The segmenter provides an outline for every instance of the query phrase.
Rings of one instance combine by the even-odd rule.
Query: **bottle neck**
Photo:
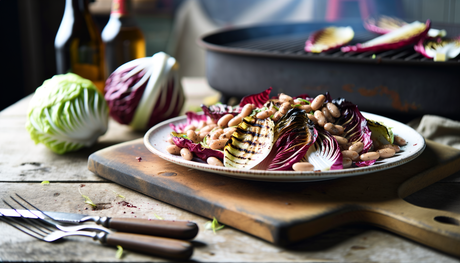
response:
[[[127,16],[131,14],[131,1],[129,0],[113,0],[112,3],[111,15],[123,16]]]

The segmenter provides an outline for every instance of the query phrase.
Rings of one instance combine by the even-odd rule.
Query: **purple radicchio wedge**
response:
[[[293,170],[292,166],[303,158],[311,146],[316,140],[318,135],[313,122],[308,117],[306,112],[297,108],[293,108],[286,113],[277,123],[275,126],[275,138],[276,142],[268,159],[270,162],[268,166],[268,170],[282,171]]]
[[[375,51],[379,51],[397,49],[407,45],[413,44],[426,37],[428,31],[431,25],[430,20],[426,20],[428,21],[424,24],[417,21],[406,25],[398,29],[377,37],[373,39],[363,43],[359,43],[353,46],[346,46],[341,48],[341,52],[358,52]]]
[[[407,22],[398,18],[394,17],[386,16],[383,15],[376,18],[371,18],[364,21],[364,26],[368,31],[379,34],[386,34],[390,32],[398,29],[408,24]],[[446,35],[446,31],[432,28],[430,28],[426,36],[433,37],[443,37]]]
[[[108,77],[105,87],[105,98],[110,110],[110,116],[114,118],[119,123],[128,125],[135,130],[145,130],[162,121],[177,116],[180,112],[185,102],[185,98],[181,84],[178,75],[176,59],[162,52],[159,52],[150,57],[136,59],[128,62],[119,67]]]
[[[210,157],[215,157],[222,161],[224,156],[222,151],[214,150],[204,147],[200,144],[196,143],[194,143],[189,139],[187,138],[185,134],[180,134],[173,132],[172,131],[171,136],[175,145],[181,148],[186,148],[191,151],[194,155],[195,156],[206,162],[207,158]]]
[[[422,39],[414,46],[414,50],[426,57],[434,60],[435,61],[445,61],[457,57],[460,53],[460,36],[459,38],[454,39],[432,38]]]
[[[302,160],[302,161],[311,163],[314,167],[314,171],[324,171],[344,169],[342,163],[343,158],[340,147],[338,143],[334,137],[328,132],[320,127],[316,127],[317,131],[318,137],[313,145],[309,149]]]
[[[169,125],[174,131],[178,133],[182,133],[184,129],[188,126],[192,125],[196,127],[196,128],[202,126],[203,126],[203,122],[206,123],[209,119],[209,117],[203,114],[190,111],[186,112],[187,119],[186,123],[182,123],[177,125],[170,123]]]
[[[346,27],[338,27],[330,26],[332,27],[327,27],[320,30],[316,31],[311,34],[306,42],[305,47],[305,52],[319,53],[333,49],[338,48],[348,43],[353,39],[354,35],[354,31],[350,26]]]
[[[362,152],[363,153],[368,152],[372,145],[371,132],[367,124],[367,120],[361,113],[356,105],[342,98],[342,99],[335,100],[332,102],[339,107],[341,111],[341,116],[336,122],[337,125],[341,125],[344,129],[344,134],[340,135],[347,139],[349,143],[356,142],[362,142],[364,146]],[[371,165],[376,162],[374,161],[361,161],[355,162],[355,166],[367,166]]]

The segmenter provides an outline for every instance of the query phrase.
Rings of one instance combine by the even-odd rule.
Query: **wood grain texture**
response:
[[[107,179],[178,207],[209,218],[215,217],[223,223],[280,246],[286,246],[346,224],[359,223],[369,223],[453,255],[459,256],[460,229],[456,223],[460,221],[460,215],[456,213],[423,208],[405,202],[403,198],[460,170],[460,151],[427,140],[427,147],[421,156],[408,164],[382,172],[366,175],[313,183],[278,183],[246,181],[182,167],[163,160],[149,152],[145,147],[142,140],[138,139],[106,148],[91,154],[88,161],[89,170]],[[140,163],[136,157],[142,157]]]

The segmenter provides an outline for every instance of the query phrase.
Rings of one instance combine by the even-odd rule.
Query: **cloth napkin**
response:
[[[425,138],[436,142],[442,144],[451,146],[460,150],[460,122],[439,116],[433,115],[424,115],[423,117],[413,120],[406,124],[413,128],[418,132]]]

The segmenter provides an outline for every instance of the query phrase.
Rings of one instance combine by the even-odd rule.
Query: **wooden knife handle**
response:
[[[147,253],[153,255],[167,258],[184,260],[188,259],[192,256],[194,248],[190,242],[186,241],[167,238],[149,236],[137,234],[115,232],[107,235],[106,238],[105,243],[112,246],[116,246],[118,245],[125,249]]]
[[[157,220],[144,219],[128,218],[110,218],[108,222],[108,227],[116,230],[122,232],[136,233],[146,235],[151,235],[155,236],[166,237],[185,240],[192,239],[197,235],[198,231],[198,227],[196,223],[188,221]]]

